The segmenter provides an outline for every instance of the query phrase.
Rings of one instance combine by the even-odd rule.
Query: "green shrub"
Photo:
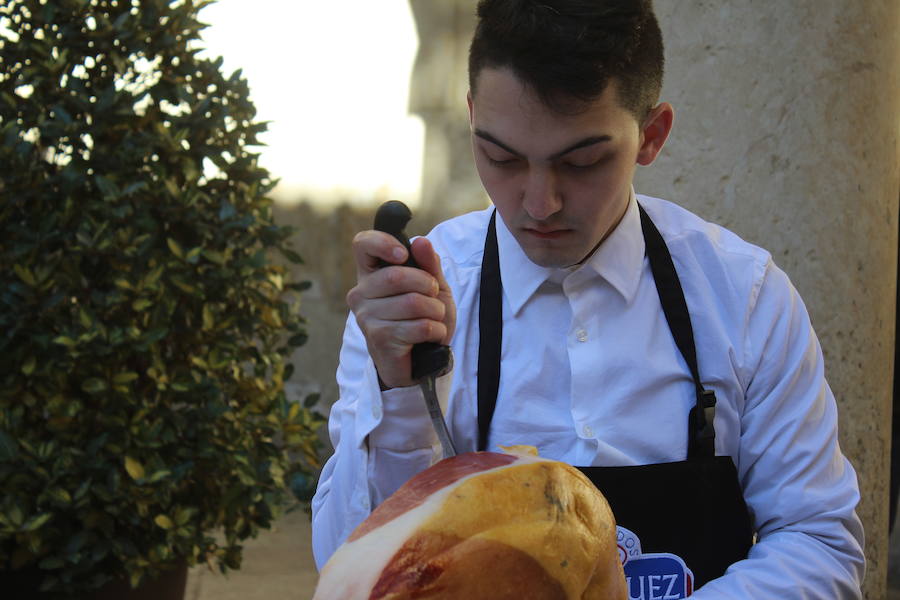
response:
[[[307,498],[317,466],[319,414],[286,399],[283,384],[293,370],[286,357],[306,339],[297,306],[304,283],[289,282],[285,259],[300,261],[286,245],[291,231],[274,223],[267,194],[274,184],[251,150],[266,125],[257,122],[243,76],[221,74],[221,61],[196,56],[201,25],[196,14],[207,2],[152,0],[8,0],[0,5],[0,571],[39,567],[45,590],[77,593],[123,577],[135,584],[179,563],[213,562],[223,569],[239,567],[242,541],[268,526],[284,504],[288,481],[300,481]]]

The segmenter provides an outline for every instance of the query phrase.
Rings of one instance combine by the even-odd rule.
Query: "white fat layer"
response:
[[[544,458],[516,454],[516,461],[511,463],[473,473],[431,494],[423,503],[353,541],[342,544],[322,569],[313,600],[367,600],[388,562],[402,546],[442,505],[445,499],[455,488],[471,478],[498,470],[527,463],[548,461]]]

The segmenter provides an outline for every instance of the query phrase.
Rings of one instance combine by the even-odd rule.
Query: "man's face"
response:
[[[634,114],[620,106],[616,97],[615,82],[610,83],[599,98],[574,115],[561,114],[546,106],[507,69],[485,68],[478,76],[476,96],[469,98],[469,106],[475,164],[485,189],[508,227],[530,260],[541,267],[564,267],[582,262],[615,227],[623,216],[629,199],[632,180],[644,136]]]

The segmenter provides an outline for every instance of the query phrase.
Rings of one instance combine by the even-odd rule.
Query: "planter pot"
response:
[[[118,581],[108,584],[90,596],[82,597],[91,600],[184,600],[188,570],[186,564],[169,571],[164,572],[160,578],[145,583],[136,589],[132,589],[127,581]],[[0,571],[0,598],[7,598],[7,593],[11,594],[10,598],[26,598],[30,600],[57,600],[59,596],[39,592],[43,574],[40,569],[33,568],[14,571]]]

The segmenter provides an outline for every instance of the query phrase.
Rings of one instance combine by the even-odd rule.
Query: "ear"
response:
[[[673,126],[674,118],[674,108],[668,103],[661,103],[651,111],[643,123],[641,131],[641,143],[636,162],[641,165],[646,166],[653,162],[663,147]]]
[[[467,93],[467,99],[468,115],[469,119],[470,129],[474,126],[474,108],[472,94],[470,89]]]

